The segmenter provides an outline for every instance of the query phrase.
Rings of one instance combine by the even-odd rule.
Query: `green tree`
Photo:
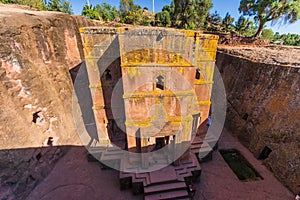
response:
[[[206,30],[211,31],[221,31],[222,25],[222,19],[217,11],[213,12],[215,13],[212,13],[207,17],[206,22]]]
[[[175,24],[177,24],[179,28],[187,28],[191,29],[203,27],[206,19],[209,14],[209,11],[212,6],[211,0],[173,0],[174,6],[174,13],[172,17],[175,21]],[[179,23],[176,22],[179,21]]]
[[[277,20],[283,17],[285,23],[286,22],[292,23],[296,21],[300,18],[300,1],[298,0],[241,0],[240,2],[239,11],[244,14],[242,15],[254,16],[256,21],[259,23],[258,29],[257,30],[253,37],[260,37],[263,29],[266,23],[270,21],[273,22],[273,23],[279,21]]]
[[[166,27],[171,25],[171,20],[170,13],[168,11],[164,10],[164,11],[156,13],[155,16],[155,25],[159,26],[163,26]]]
[[[120,17],[120,21],[124,23],[138,25],[144,25],[148,26],[154,22],[154,13],[150,12],[147,8],[142,9],[140,6],[135,4],[133,0],[120,0],[120,7],[119,11]]]
[[[99,20],[99,14],[95,6],[94,8],[92,5],[85,5],[83,8],[82,12],[81,14],[86,17],[90,19],[94,19]]]
[[[255,32],[256,30],[256,26],[255,26],[253,21],[249,20],[242,16],[240,16],[238,20],[235,24],[235,29],[238,34],[242,36],[246,36],[248,37],[252,36]]]
[[[16,2],[13,0],[0,0],[1,3],[6,4],[14,4]]]
[[[30,7],[35,8],[38,10],[45,10],[46,8],[45,3],[41,0],[0,0],[1,3],[8,4],[15,4],[26,5]]]
[[[203,28],[206,22],[207,17],[209,16],[209,12],[213,5],[211,0],[198,0],[196,1],[195,12],[196,16],[194,21],[196,28]]]
[[[122,23],[123,22],[127,21],[126,20],[126,16],[130,15],[129,18],[131,18],[136,14],[132,13],[131,14],[128,12],[138,11],[136,10],[138,10],[138,6],[135,4],[133,0],[120,0],[120,6],[119,10]]]
[[[274,32],[270,29],[263,29],[261,36],[262,39],[269,39],[267,40],[272,41],[274,38]]]
[[[222,26],[224,27],[224,31],[228,33],[229,32],[230,32],[234,29],[234,25],[233,24],[235,20],[232,16],[231,18],[231,16],[227,11],[226,15],[222,21]]]
[[[162,10],[162,12],[168,12],[170,17],[170,22],[171,24],[169,25],[174,27],[176,25],[176,21],[175,8],[174,2],[172,1],[170,5],[165,5]]]
[[[149,11],[145,9],[143,9],[142,17],[142,21],[140,25],[148,26],[154,23],[155,18],[155,14],[154,13]]]
[[[296,34],[290,34],[292,33],[284,34],[280,35],[277,31],[274,36],[274,40],[276,41],[277,40],[282,40],[284,45],[296,46],[300,46],[300,35]]]
[[[63,0],[62,3],[62,12],[69,14],[73,14],[71,3],[67,0]]]
[[[70,2],[67,0],[50,0],[47,5],[47,9],[51,11],[55,11],[62,12],[70,14],[72,14],[72,8]]]
[[[51,11],[55,11],[62,12],[62,6],[60,0],[50,0],[47,5],[47,9]]]
[[[140,9],[136,9],[138,10],[129,11],[125,17],[124,22],[128,24],[138,25],[142,23],[143,18],[142,17],[143,11]]]
[[[119,18],[119,14],[118,11],[115,6],[112,6],[107,3],[103,2],[101,5],[97,5],[96,8],[96,9],[103,21],[111,21],[115,20]]]
[[[221,18],[219,13],[216,11],[215,12],[209,15],[207,19],[209,23],[213,24],[214,25],[221,25],[222,23],[222,18]]]

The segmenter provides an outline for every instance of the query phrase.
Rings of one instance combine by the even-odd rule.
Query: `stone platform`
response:
[[[191,143],[190,150],[186,152],[178,162],[176,166],[172,164],[168,164],[168,157],[165,153],[159,154],[155,154],[151,159],[153,160],[152,165],[155,164],[155,167],[162,168],[156,171],[146,172],[140,165],[141,154],[131,154],[130,162],[127,154],[121,149],[117,147],[94,147],[89,150],[94,155],[88,157],[90,161],[100,160],[101,162],[102,169],[112,168],[119,169],[119,181],[121,190],[130,189],[134,195],[140,194],[144,194],[144,199],[184,199],[190,197],[187,188],[188,184],[199,182],[201,174],[201,169],[200,162],[204,162],[212,159],[212,150],[217,148],[211,145],[216,143],[216,139],[212,136],[208,137],[202,136],[196,136]]]

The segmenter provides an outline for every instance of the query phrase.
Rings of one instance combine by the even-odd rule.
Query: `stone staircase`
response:
[[[194,139],[191,144],[191,152],[195,154],[199,160],[201,162],[205,162],[211,160],[212,160],[212,154],[213,150],[216,150],[218,146],[217,143],[217,139],[212,135],[208,135],[206,138],[206,135],[197,136],[199,135],[197,135]]]
[[[202,162],[212,159],[212,153],[213,149],[210,145],[215,144],[215,138],[211,137],[206,138],[198,136],[192,141],[190,151],[186,152],[185,154],[179,162],[178,166],[171,165],[168,161],[168,156],[166,153],[154,154],[149,157],[149,161],[150,165],[154,165],[158,168],[162,169],[150,172],[144,172],[141,165],[141,154],[134,154],[129,157],[118,147],[94,147],[89,150],[92,154],[104,164],[101,164],[102,168],[106,169],[111,167],[120,169],[119,178],[121,190],[126,189],[131,189],[133,194],[144,194],[144,200],[171,199],[189,199],[189,195],[187,187],[190,183],[199,181],[201,173],[201,167],[199,161]]]
[[[133,194],[139,194],[144,193],[144,198],[148,200],[153,199],[188,199],[189,195],[187,191],[187,184],[198,181],[200,177],[201,173],[201,168],[196,156],[192,153],[189,153],[186,157],[187,159],[179,161],[179,166],[168,165],[168,166],[156,171],[150,172],[139,173],[140,169],[138,168],[140,167],[124,166],[128,164],[124,158],[121,162],[121,167],[126,167],[127,172],[121,171],[120,174],[120,181],[121,189],[127,189],[132,188]]]
[[[186,183],[184,181],[178,180],[176,172],[174,166],[168,166],[164,168],[153,172],[137,173],[130,173],[120,172],[120,181],[126,177],[131,183],[127,182],[129,188],[131,185],[133,194],[139,194],[144,193],[144,199],[147,200],[170,199],[188,199],[189,193],[188,195]],[[128,189],[124,187],[123,189]]]
[[[207,134],[205,135],[204,135],[199,136],[209,144],[212,149],[213,147],[213,150],[217,150],[218,148],[218,141],[217,137],[211,134]]]
[[[189,182],[198,182],[201,174],[201,167],[195,154],[191,152],[189,152],[188,160],[184,160],[180,161],[180,165],[175,167],[174,166],[177,175],[177,179],[181,181]]]
[[[173,182],[169,182],[161,183],[150,185],[144,188],[144,200],[158,200],[177,199],[189,199],[189,195],[187,191],[187,187],[185,183],[186,182],[174,181]]]

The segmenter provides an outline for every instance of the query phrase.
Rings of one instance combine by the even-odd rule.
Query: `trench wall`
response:
[[[280,181],[296,193],[300,189],[296,186],[300,184],[300,94],[300,68],[259,63],[239,57],[231,55],[225,51],[219,50],[217,54],[217,65],[221,73],[224,82],[227,95],[227,113],[225,126],[232,131],[235,136],[257,157],[266,145],[273,151],[263,162],[274,174]]]

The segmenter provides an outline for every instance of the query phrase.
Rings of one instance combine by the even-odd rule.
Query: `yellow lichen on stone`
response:
[[[133,78],[136,74],[137,72],[136,67],[130,67],[132,68],[128,68],[128,74],[130,78]]]
[[[99,144],[110,144],[110,140],[105,138],[99,138]]]
[[[92,89],[101,89],[102,87],[102,85],[100,84],[97,84],[93,85],[89,85],[89,88]]]
[[[91,108],[94,110],[100,110],[105,108],[105,106],[101,105],[95,105]]]
[[[193,90],[175,91],[163,90],[155,90],[151,92],[137,92],[125,94],[123,96],[124,99],[128,99],[143,98],[148,98],[165,97],[178,97],[191,96],[195,96],[195,91]]]
[[[211,101],[200,101],[196,104],[200,106],[205,105],[211,105]]]
[[[207,81],[200,79],[199,80],[195,80],[194,83],[194,85],[209,85],[215,83],[212,81]]]
[[[182,75],[184,71],[184,69],[185,68],[181,67],[180,66],[179,71]]]

